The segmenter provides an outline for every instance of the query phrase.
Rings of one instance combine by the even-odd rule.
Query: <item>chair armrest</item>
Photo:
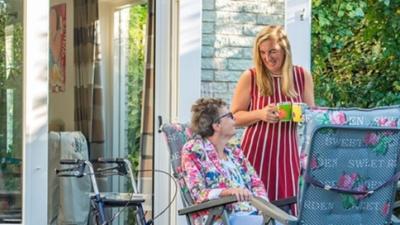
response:
[[[391,219],[392,223],[390,224],[395,225],[400,225],[400,220],[397,216],[393,215],[392,215]]]
[[[283,199],[272,201],[270,202],[273,204],[278,207],[286,206],[294,204],[297,202],[297,198],[298,197],[295,196],[291,197]]]
[[[178,214],[181,215],[185,215],[194,213],[205,210],[222,206],[236,202],[237,202],[236,196],[229,196],[225,197],[221,197],[223,198],[208,201],[198,204],[191,206],[178,210]]]
[[[284,211],[272,203],[258,197],[252,197],[250,200],[251,204],[255,207],[260,211],[261,211],[263,215],[270,217],[284,224],[287,224],[292,223],[297,221],[297,218],[293,216],[288,214]]]
[[[400,201],[395,201],[393,204],[393,210],[399,208],[400,206]]]

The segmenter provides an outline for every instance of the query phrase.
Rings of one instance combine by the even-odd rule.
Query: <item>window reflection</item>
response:
[[[23,83],[22,64],[23,39],[22,16],[23,9],[22,6],[22,1],[12,0],[0,0],[0,224],[15,223],[21,222],[22,196],[22,113],[22,81]]]

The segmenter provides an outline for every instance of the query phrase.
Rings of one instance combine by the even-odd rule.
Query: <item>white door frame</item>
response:
[[[43,225],[47,224],[48,180],[48,76],[48,61],[49,53],[48,49],[49,41],[48,37],[49,27],[49,9],[49,1],[47,0],[24,0],[23,29],[24,27],[23,74],[24,105],[23,116],[23,199],[23,225]]]
[[[311,0],[285,0],[285,28],[288,34],[289,39],[291,46],[293,63],[297,65],[301,65],[309,71],[311,70]]]
[[[154,121],[154,157],[153,166],[154,170],[160,170],[170,172],[170,166],[167,159],[169,158],[167,149],[161,134],[157,132],[159,123],[159,115],[165,123],[170,118],[171,102],[171,62],[171,48],[172,34],[171,29],[172,11],[172,1],[155,1],[155,73],[155,88],[154,86],[155,93],[154,108],[155,106]],[[153,174],[153,189],[154,193],[153,206],[153,216],[157,216],[169,203],[171,200],[170,190],[171,180],[163,174],[155,172]],[[154,225],[166,225],[170,223],[170,209],[154,220]]]

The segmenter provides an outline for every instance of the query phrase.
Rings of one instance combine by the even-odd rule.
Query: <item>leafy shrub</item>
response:
[[[139,165],[140,157],[141,120],[143,84],[145,61],[144,63],[145,51],[145,35],[147,19],[147,4],[137,5],[130,9],[129,32],[129,62],[126,88],[127,86],[127,95],[128,99],[127,103],[128,109],[128,126],[127,131],[129,159],[134,167],[133,169],[137,170]],[[136,215],[135,209],[130,208],[125,223],[129,225],[135,225],[136,223],[135,219]]]
[[[136,5],[130,9],[129,34],[129,62],[126,87],[128,91],[127,95],[128,97],[128,128],[127,132],[129,141],[128,144],[128,151],[130,155],[130,158],[135,168],[137,168],[139,161],[140,140],[141,130],[141,120],[142,100],[144,69],[144,63],[145,31],[147,19],[147,4],[142,5]]]
[[[400,0],[361,0],[357,1],[347,0],[312,0],[312,72],[314,77],[315,87],[316,104],[323,106],[339,106],[372,107],[385,105],[400,104]]]

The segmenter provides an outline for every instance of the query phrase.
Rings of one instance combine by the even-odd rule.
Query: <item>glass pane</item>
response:
[[[113,49],[114,53],[113,59],[114,61],[114,75],[118,77],[118,85],[114,88],[117,88],[119,97],[118,108],[119,114],[117,116],[119,121],[120,133],[117,140],[120,146],[118,156],[130,159],[135,170],[139,169],[140,153],[140,144],[141,132],[143,81],[144,77],[145,35],[147,19],[147,4],[135,5],[117,10],[114,14]],[[123,224],[130,225],[135,224],[134,217],[134,212],[130,209],[124,219]],[[132,191],[129,182],[120,186],[119,191]],[[151,209],[151,199],[147,198],[144,207],[148,215],[150,215],[149,209]],[[150,195],[151,191],[147,189],[145,193],[142,189],[139,192]]]
[[[23,54],[23,29],[22,24],[23,9],[22,0],[0,0],[0,223],[3,224],[21,222],[22,198],[22,117],[23,95],[22,91],[23,83]]]

